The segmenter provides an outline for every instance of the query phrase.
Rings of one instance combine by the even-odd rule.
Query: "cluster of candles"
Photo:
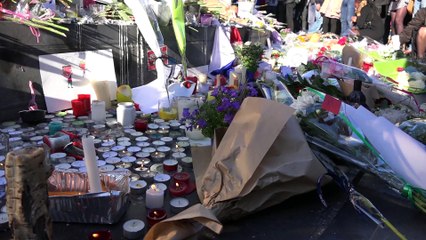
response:
[[[154,119],[152,123],[147,119],[136,119],[134,128],[124,128],[124,136],[113,137],[109,140],[100,138],[113,121],[113,115],[105,111],[100,119],[93,120],[91,116],[97,107],[98,101],[93,101],[90,105],[90,95],[81,93],[73,104],[73,111],[60,112],[46,115],[47,121],[32,127],[25,128],[16,123],[6,126],[2,126],[1,132],[7,134],[12,147],[24,147],[29,144],[36,145],[42,145],[46,137],[53,142],[59,140],[53,136],[60,131],[66,131],[80,137],[91,133],[95,136],[92,140],[96,151],[95,166],[101,172],[122,171],[126,169],[131,172],[131,179],[130,186],[132,194],[144,195],[147,209],[146,221],[148,226],[151,226],[167,217],[167,213],[164,209],[165,194],[169,193],[172,198],[169,202],[171,213],[178,213],[189,206],[189,201],[185,196],[194,190],[189,173],[182,172],[182,167],[192,167],[192,158],[188,155],[190,146],[189,140],[185,135],[185,129],[176,119],[166,122],[161,119]],[[85,160],[75,156],[70,156],[69,152],[54,151],[49,157],[57,170],[76,172],[87,172]],[[133,219],[126,222],[123,226],[123,236],[129,239],[136,239],[141,237],[140,233],[145,229],[145,224],[142,220]],[[90,234],[89,239],[108,239],[112,234],[108,231],[99,231]],[[104,105],[100,108],[105,109]]]

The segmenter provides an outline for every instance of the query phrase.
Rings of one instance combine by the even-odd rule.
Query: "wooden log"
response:
[[[46,162],[47,157],[43,148],[31,147],[7,153],[5,169],[6,177],[8,183],[6,193],[6,203],[9,220],[9,225],[12,231],[13,239],[18,240],[39,240],[52,239],[52,225],[48,210],[48,189],[47,180],[51,172],[51,166]]]

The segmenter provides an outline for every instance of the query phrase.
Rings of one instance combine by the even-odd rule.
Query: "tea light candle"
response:
[[[127,162],[122,162],[115,165],[116,169],[117,168],[127,169],[131,167],[132,165],[131,163]]]
[[[133,153],[125,150],[118,152],[118,156],[122,158],[127,157],[129,157],[133,155]]]
[[[88,239],[91,240],[112,240],[112,235],[110,231],[108,230],[101,230],[103,231],[98,231],[90,233]]]
[[[133,219],[126,221],[123,225],[123,236],[127,239],[138,239],[142,238],[144,232],[145,224],[144,222],[138,219]]]
[[[150,153],[146,152],[144,152],[140,151],[142,152],[137,152],[135,155],[136,157],[141,158],[146,158],[150,157]]]
[[[157,173],[154,178],[154,182],[159,183],[168,184],[171,178],[168,174]]]
[[[107,164],[109,165],[104,165],[99,167],[99,171],[102,172],[109,172],[114,170],[115,168],[115,166],[113,165]]]
[[[169,134],[169,130],[167,129],[160,129],[156,131],[159,133],[157,134],[160,134],[162,136],[167,136]]]
[[[96,138],[92,141],[94,141],[94,144],[96,148],[102,147],[101,146],[102,140]]]
[[[105,124],[95,124],[97,125],[93,125],[93,127],[92,127],[94,131],[99,133],[100,132],[105,131],[105,128],[106,130]]]
[[[119,146],[113,146],[111,149],[111,150],[116,152],[123,151],[125,148],[125,146],[117,145]]]
[[[136,161],[136,157],[132,156],[124,156],[126,157],[122,157],[121,160],[123,163],[132,163]]]
[[[186,209],[189,205],[189,200],[185,198],[179,197],[177,198],[175,198],[171,199],[170,204],[171,208],[171,212],[175,214],[179,213]]]
[[[177,145],[176,146],[176,147],[172,149],[172,152],[175,152],[173,153],[177,152],[181,152],[181,153],[185,152],[185,148],[182,148]]]
[[[142,194],[144,192],[147,185],[146,181],[142,180],[138,180],[136,181],[131,181],[129,185],[130,187],[131,193],[136,194]]]
[[[67,163],[62,163],[55,165],[55,169],[58,170],[67,170],[71,168],[71,164]]]
[[[152,121],[156,124],[161,124],[165,122],[165,120],[158,118],[157,118]]]
[[[175,139],[182,136],[183,134],[181,132],[177,131],[170,131],[169,133],[169,137],[170,137],[174,139]]]
[[[168,146],[172,146],[171,145],[173,142],[173,138],[169,137],[163,137],[159,140],[162,141]]]
[[[140,175],[133,173],[132,173],[129,178],[130,178],[130,181],[136,181],[140,179]]]
[[[182,182],[181,183],[175,182],[172,184],[170,184],[169,189],[170,194],[174,197],[178,197],[186,195],[187,189],[188,189],[188,185]]]
[[[166,172],[176,172],[178,167],[178,161],[173,159],[168,159],[163,161],[163,170]]]
[[[170,153],[171,149],[170,147],[166,146],[160,146],[162,147],[158,147],[157,150],[157,151],[165,154],[166,156]]]
[[[157,188],[156,185],[151,185],[151,186],[146,192],[146,202],[145,206],[150,209],[161,208],[163,207],[164,203],[164,191]]]
[[[186,141],[179,141],[176,143],[178,147],[184,148],[187,149],[190,145],[190,143]]]
[[[136,162],[137,165],[141,165],[146,166],[150,165],[151,161],[150,159],[146,158],[140,158],[142,159],[138,159]]]
[[[164,146],[165,144],[165,142],[158,140],[154,141],[153,140],[152,145],[155,147]]]
[[[121,137],[117,138],[118,143],[119,142],[124,141],[131,141],[131,139],[127,137]]]
[[[142,148],[149,147],[150,145],[150,143],[148,142],[136,142],[136,145]]]
[[[118,153],[114,151],[107,151],[109,152],[105,152],[102,154],[102,158],[105,159],[118,156]]]
[[[148,168],[143,166],[144,165],[139,165],[139,167],[136,167],[133,169],[136,173],[145,172],[149,170]]]
[[[142,136],[135,138],[135,141],[140,142],[145,142],[149,140],[149,138],[145,136]]]
[[[184,183],[188,185],[189,185],[190,181],[190,174],[186,172],[181,172],[173,174],[173,178],[174,182],[179,183]]]
[[[142,148],[142,152],[152,153],[156,151],[156,149],[152,147],[145,147],[147,148]]]
[[[151,156],[152,161],[157,163],[162,162],[165,158],[165,153],[159,152],[153,152],[155,153],[151,153],[150,158]]]
[[[50,154],[50,159],[53,164],[55,164],[61,162],[61,160],[65,159],[66,155],[66,153],[60,152],[56,152],[58,153],[54,153]]]
[[[159,125],[154,123],[150,123],[149,125],[148,123],[148,129],[151,130],[157,130],[159,127]]]
[[[151,209],[148,211],[147,218],[148,225],[151,227],[155,225],[156,223],[160,222],[168,217],[165,210],[163,209],[158,208],[156,209]]]
[[[179,130],[179,127],[182,125],[178,122],[171,122],[169,125],[171,130]]]
[[[113,141],[105,141],[107,142],[102,142],[101,145],[103,147],[111,147],[115,145],[115,142]]]
[[[131,146],[127,148],[127,151],[132,153],[136,153],[140,151],[141,151],[141,147],[135,146]]]
[[[86,128],[91,129],[92,129],[95,124],[95,121],[91,120],[85,120],[84,123]]]
[[[132,145],[130,141],[121,141],[117,143],[119,144],[118,145],[122,146],[127,147]]]
[[[42,141],[43,137],[41,136],[33,136],[35,137],[31,137],[30,140],[32,143],[37,143],[38,141]]]
[[[180,137],[179,138],[178,136],[177,141],[189,142],[189,138],[184,136]]]
[[[98,147],[96,150],[98,157],[106,159],[103,157],[103,155],[104,153],[109,152],[110,152],[111,148],[109,147]]]
[[[103,160],[97,160],[97,165],[98,167],[106,165],[106,162]]]
[[[181,162],[183,166],[188,167],[193,167],[192,161],[192,157],[185,157],[181,159]]]
[[[172,157],[177,160],[181,160],[182,158],[186,157],[186,154],[181,152],[176,152],[172,154]]]
[[[126,135],[131,136],[131,133],[136,132],[136,130],[131,128],[128,128],[123,130]]]
[[[139,137],[143,136],[143,133],[141,132],[136,131],[134,132],[133,132],[130,134],[132,139],[137,139],[135,138]]]
[[[72,164],[71,163],[72,167],[76,168],[80,168],[85,166],[85,162],[80,160],[76,161],[75,160]]]
[[[141,173],[140,176],[143,180],[147,182],[147,184],[152,184],[153,182],[154,176],[155,178],[155,173],[148,170],[149,171],[143,172]]]
[[[179,130],[182,134],[186,134],[186,126],[185,125],[181,125],[179,128]]]
[[[150,139],[153,141],[158,140],[162,137],[163,137],[163,135],[157,132],[158,133],[154,133],[150,135]]]

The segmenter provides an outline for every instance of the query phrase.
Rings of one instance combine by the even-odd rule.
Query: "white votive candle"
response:
[[[146,207],[150,209],[157,208],[162,208],[164,204],[164,191],[156,187],[156,185],[151,185],[151,186],[146,192]]]
[[[188,199],[179,197],[180,198],[174,198],[170,201],[171,211],[172,212],[176,214],[182,211],[188,207],[189,205],[189,201]]]
[[[123,236],[127,239],[140,239],[142,236],[144,231],[145,225],[146,224],[142,221],[138,219],[133,219],[126,221],[123,225]]]
[[[99,171],[97,165],[96,154],[93,139],[94,141],[94,136],[83,136],[82,139],[83,149],[84,153],[84,157],[88,175],[89,185],[90,189],[88,190],[92,193],[100,192],[102,191],[100,179],[99,175]]]

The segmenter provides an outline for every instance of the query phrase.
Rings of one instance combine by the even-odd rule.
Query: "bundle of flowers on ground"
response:
[[[247,84],[237,89],[231,88],[223,86],[216,88],[211,92],[211,96],[197,109],[191,112],[187,109],[184,109],[182,122],[183,121],[189,130],[195,129],[201,129],[204,136],[212,138],[214,130],[219,128],[228,127],[232,121],[235,115],[240,108],[241,104],[246,97],[252,97],[257,96],[258,92],[251,84]]]

